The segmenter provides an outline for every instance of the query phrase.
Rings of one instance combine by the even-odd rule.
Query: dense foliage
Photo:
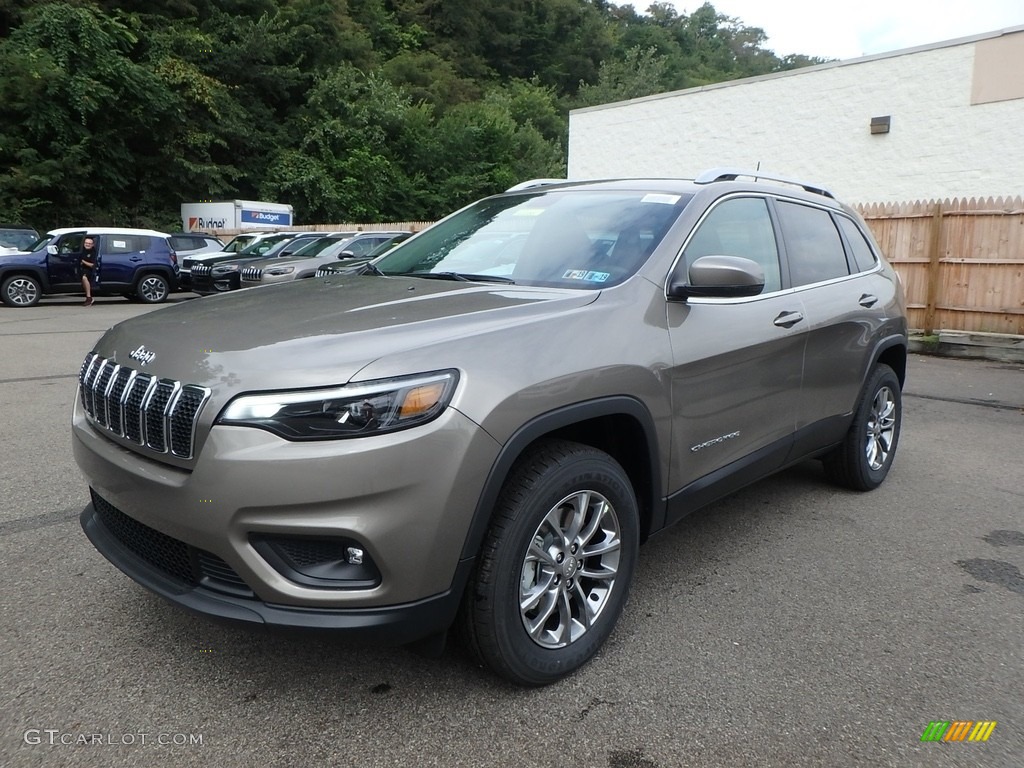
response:
[[[764,48],[764,32],[717,13],[710,3],[685,16],[668,3],[655,3],[644,13],[602,0],[253,0],[77,1],[0,0],[0,207],[4,219],[45,228],[82,222],[175,228],[180,202],[208,199],[265,199],[292,203],[298,222],[427,220],[526,178],[564,176],[568,109],[818,63],[806,56],[779,57]]]

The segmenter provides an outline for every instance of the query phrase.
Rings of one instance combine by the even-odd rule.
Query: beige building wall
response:
[[[1012,196],[1024,193],[1024,26],[891,53],[573,111],[570,115],[568,174],[570,179],[633,176],[693,176],[710,167],[729,166],[762,170],[821,183],[847,202],[880,202],[951,197]],[[872,132],[872,122],[883,124],[888,117],[889,132]]]

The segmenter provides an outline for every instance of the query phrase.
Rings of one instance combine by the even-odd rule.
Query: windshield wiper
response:
[[[363,266],[363,270],[362,274],[371,273],[380,276],[388,276],[371,262],[366,262]]]
[[[503,276],[463,273],[447,271],[443,272],[412,272],[400,273],[399,276],[403,276],[469,282],[494,282],[506,284],[514,284],[514,280]]]

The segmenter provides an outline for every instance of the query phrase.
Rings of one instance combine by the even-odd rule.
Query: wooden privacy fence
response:
[[[910,326],[930,334],[943,330],[953,330],[1024,335],[1024,202],[1021,197],[1009,198],[963,199],[858,205],[859,210],[885,254],[901,276],[906,293]],[[293,229],[327,231],[402,229],[418,231],[433,223],[419,222],[305,225]]]
[[[930,335],[940,330],[954,330],[1024,335],[1024,200],[1017,198],[962,199],[886,204],[866,204],[858,207],[887,258],[899,273],[906,293],[910,325]]]

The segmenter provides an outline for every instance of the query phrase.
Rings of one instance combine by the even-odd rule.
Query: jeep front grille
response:
[[[156,377],[120,365],[91,352],[83,363],[79,377],[81,402],[92,424],[153,452],[190,460],[193,456],[196,426],[200,411],[212,392],[207,388]]]
[[[241,278],[248,281],[260,281],[262,276],[263,271],[261,268],[253,267],[247,267],[241,271]]]
[[[212,266],[207,264],[193,262],[190,269],[192,276],[202,276],[209,275],[212,270]]]
[[[328,269],[324,267],[319,267],[315,273],[315,277],[321,277],[328,276],[334,274],[334,270]]]

